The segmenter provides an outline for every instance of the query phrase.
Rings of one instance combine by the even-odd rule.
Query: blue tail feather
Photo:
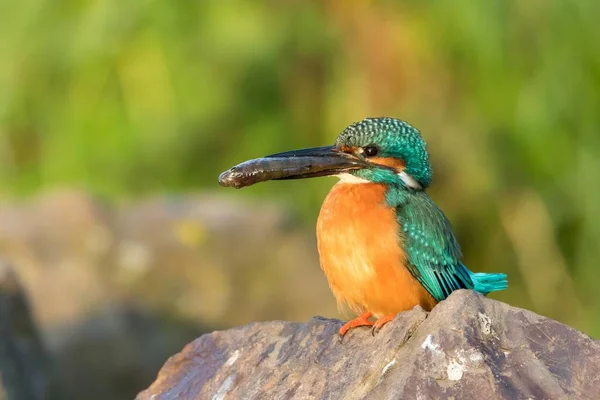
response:
[[[476,273],[470,272],[470,276],[474,286],[474,290],[480,293],[485,295],[491,292],[496,291],[507,289],[508,283],[506,274],[500,273]]]

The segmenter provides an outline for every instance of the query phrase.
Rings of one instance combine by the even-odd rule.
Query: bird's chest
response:
[[[405,257],[401,244],[395,210],[385,203],[385,186],[371,183],[358,184],[338,183],[332,189],[324,201],[317,223],[317,237],[321,266],[327,276],[331,288],[338,301],[345,301],[355,310],[365,309],[378,300],[377,291],[385,290],[390,291],[399,289],[398,274],[403,273]]]

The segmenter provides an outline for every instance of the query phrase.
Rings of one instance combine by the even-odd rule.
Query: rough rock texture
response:
[[[301,230],[284,209],[274,204],[237,201],[209,194],[190,194],[183,196],[160,196],[130,203],[108,204],[81,191],[65,190],[43,194],[24,202],[0,204],[0,256],[13,266],[26,292],[42,338],[53,360],[52,368],[66,398],[93,400],[130,399],[150,384],[167,358],[195,337],[215,329],[223,329],[250,321],[275,319],[306,320],[317,310],[329,316],[336,315],[335,301],[319,268],[313,229]]]
[[[306,324],[282,322],[255,323],[238,328],[204,335],[186,346],[182,352],[170,358],[160,372],[156,381],[145,391],[138,394],[138,399],[342,399],[447,399],[485,398],[492,399],[600,399],[600,342],[556,321],[481,296],[470,291],[457,291],[428,315],[420,307],[401,314],[374,337],[368,329],[360,328],[350,332],[341,343],[337,335],[341,321],[315,318]]]

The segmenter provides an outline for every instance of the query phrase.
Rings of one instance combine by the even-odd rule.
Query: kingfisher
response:
[[[316,231],[320,264],[339,307],[346,303],[358,316],[341,327],[338,334],[342,337],[351,329],[362,326],[371,326],[374,335],[398,313],[420,306],[427,312],[457,289],[471,289],[484,295],[507,288],[507,276],[502,273],[479,273],[470,271],[463,263],[461,249],[448,219],[426,192],[432,181],[432,170],[426,145],[418,129],[399,119],[387,117],[365,119],[349,126],[339,134],[334,145],[284,152],[245,162],[221,174],[219,178],[220,185],[238,188],[269,180],[295,179],[334,175],[340,179],[326,196],[317,220]]]

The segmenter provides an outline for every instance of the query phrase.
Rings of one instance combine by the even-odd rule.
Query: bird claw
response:
[[[341,344],[344,337],[348,331],[354,328],[362,326],[371,326],[371,333],[373,337],[380,331],[383,326],[391,321],[395,318],[395,315],[391,314],[383,316],[374,322],[369,321],[373,314],[369,312],[366,312],[356,318],[345,323],[339,330],[339,339]]]
[[[395,317],[395,315],[389,314],[390,315],[385,315],[378,319],[373,325],[371,330],[372,336],[375,336],[381,329],[384,325],[392,321]]]
[[[339,330],[340,342],[348,331],[351,329],[362,326],[372,326],[375,324],[368,319],[374,315],[370,312],[366,312],[356,318],[345,323]]]

